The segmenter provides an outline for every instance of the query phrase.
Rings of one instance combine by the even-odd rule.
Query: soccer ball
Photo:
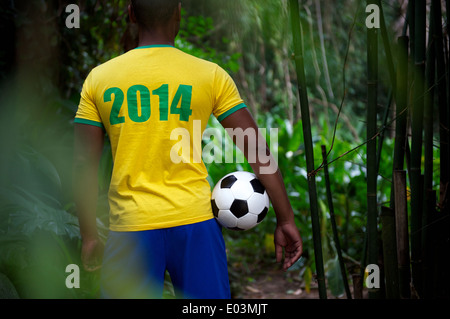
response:
[[[213,213],[217,221],[223,226],[228,229],[235,230],[248,230],[261,223],[267,214],[269,207],[269,197],[264,187],[253,173],[242,171],[237,171],[224,176],[214,187],[211,200]]]

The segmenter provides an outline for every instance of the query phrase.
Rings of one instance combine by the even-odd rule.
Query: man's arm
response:
[[[104,133],[102,129],[96,126],[81,124],[75,124],[74,149],[74,196],[79,222],[82,241],[82,261],[86,270],[93,271],[100,268],[103,245],[99,238],[96,223],[96,211],[98,195],[98,169],[103,147],[104,137]]]
[[[253,118],[247,109],[241,109],[225,118],[221,123],[225,129],[233,129],[240,128],[244,131],[249,128],[255,133],[256,141],[250,140],[245,136],[244,141],[243,154],[249,159],[248,147],[249,143],[256,143],[256,154],[252,154],[255,161],[249,162],[255,174],[264,186],[271,200],[277,219],[277,225],[274,236],[276,256],[277,262],[281,262],[284,248],[284,256],[283,269],[286,270],[296,262],[300,257],[302,253],[302,240],[298,230],[295,224],[294,215],[285,187],[281,173],[278,167],[273,173],[267,174],[263,174],[265,168],[275,162],[272,156],[265,140],[258,132],[258,127]],[[264,162],[259,155],[264,155]],[[266,162],[269,155],[271,160]]]

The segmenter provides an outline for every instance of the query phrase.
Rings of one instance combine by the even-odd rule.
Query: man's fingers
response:
[[[84,243],[83,244],[81,255],[82,262],[85,270],[89,272],[94,272],[102,267],[102,259],[104,248],[104,244],[100,241],[93,241]]]
[[[279,263],[283,261],[282,267],[285,271],[295,263],[299,259],[303,252],[302,245],[302,240],[298,231],[295,227],[295,225],[282,225],[284,226],[277,227],[275,233],[275,247],[276,259]],[[283,256],[283,249],[284,251],[284,259]]]
[[[285,271],[289,268],[301,257],[302,253],[302,246],[298,246],[294,251],[290,251],[286,250],[285,253],[285,257],[284,261],[283,268]]]
[[[277,262],[281,262],[282,261],[283,253],[283,247],[275,243],[275,247],[276,259]]]
[[[285,271],[292,266],[294,262],[292,257],[289,257],[286,253],[283,265],[283,270]]]
[[[84,269],[89,272],[93,272],[101,268],[102,266],[101,260],[95,255],[91,256],[85,256],[83,263]]]
[[[89,272],[93,272],[101,268],[101,265],[84,265],[84,269]]]

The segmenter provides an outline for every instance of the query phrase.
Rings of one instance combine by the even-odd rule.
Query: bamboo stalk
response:
[[[380,134],[379,133],[377,152],[377,162],[376,169],[378,175],[379,171],[384,139],[386,130],[382,130]],[[382,127],[386,127],[391,107],[393,100],[393,90],[391,89],[389,93],[388,103],[384,112],[383,116]]]
[[[363,299],[363,292],[362,294],[363,286],[362,279],[363,277],[359,274],[354,274],[352,275],[353,287],[354,295],[354,299]]]
[[[410,291],[410,268],[409,245],[408,222],[408,212],[406,188],[406,171],[402,170],[394,170],[393,174],[395,201],[395,216],[396,230],[398,267],[399,277],[399,287],[400,297],[403,299],[409,299],[411,294]]]
[[[383,256],[384,262],[384,266],[386,281],[386,299],[399,299],[398,267],[397,250],[396,236],[395,221],[394,210],[388,207],[382,207],[381,219],[382,229]]]
[[[436,58],[436,48],[435,44],[436,38],[436,27],[442,28],[436,25],[435,20],[441,17],[436,17],[434,13],[436,5],[440,7],[440,1],[432,0],[431,4],[430,17],[429,38],[426,61],[426,89],[424,99],[424,188],[424,200],[422,218],[422,257],[423,269],[422,273],[423,297],[427,298],[431,292],[427,284],[430,280],[429,266],[430,260],[430,247],[429,246],[430,238],[427,225],[431,219],[432,210],[435,204],[430,196],[431,195],[433,180],[433,113],[435,86]]]
[[[436,23],[433,21],[441,17],[436,17],[433,13],[435,7],[440,5],[440,0],[432,0],[430,14],[430,18],[429,39],[426,62],[426,89],[424,99],[424,175],[425,178],[424,183],[425,191],[432,189],[433,175],[433,112],[435,87],[436,57],[436,48],[435,44],[437,35],[436,32]]]
[[[426,261],[424,271],[430,272],[426,282],[424,279],[424,286],[425,298],[434,299],[439,295],[442,288],[447,289],[448,287],[448,281],[442,280],[446,275],[447,269],[446,264],[442,264],[439,256],[442,255],[442,251],[448,251],[448,246],[442,245],[443,241],[438,240],[439,232],[443,230],[439,228],[441,224],[437,219],[436,203],[437,199],[437,194],[436,190],[428,190],[430,200],[429,204],[434,206],[429,208],[430,212],[428,220],[429,224],[428,236],[428,245],[425,254]]]
[[[427,297],[436,298],[444,298],[448,299],[449,294],[450,278],[448,275],[447,267],[450,262],[450,254],[446,253],[450,250],[450,225],[449,220],[450,208],[449,204],[450,156],[450,79],[448,75],[450,71],[450,51],[447,46],[450,40],[448,32],[446,37],[443,36],[442,27],[443,20],[441,2],[432,2],[432,8],[436,53],[438,113],[434,113],[438,115],[439,131],[440,171],[439,210],[436,210],[436,206],[428,208],[431,214],[428,219],[427,230],[429,243],[425,252],[427,260],[427,267],[433,277],[428,283],[431,281],[431,287],[425,286],[427,292]],[[446,24],[448,24],[448,18],[450,7],[450,1],[446,0],[445,5],[447,19]],[[433,190],[428,190],[427,194],[432,194],[428,203],[432,206],[435,194]]]
[[[446,267],[438,264],[437,268],[434,256],[441,253],[437,248],[439,244],[434,242],[434,236],[433,231],[436,231],[433,222],[435,218],[436,194],[436,191],[431,189],[426,189],[424,196],[425,196],[425,202],[423,203],[429,207],[425,207],[427,217],[426,220],[427,223],[424,228],[423,237],[423,298],[426,299],[434,298],[435,292],[440,287],[442,287],[442,280],[443,277],[439,270]],[[437,281],[436,277],[441,277]]]
[[[441,208],[445,213],[450,214],[450,169],[450,100],[447,100],[447,104],[445,108],[441,104],[439,113],[440,119],[440,128],[442,128],[440,133],[441,143],[440,142],[441,148],[446,148],[446,152],[443,154],[441,150],[441,163],[447,163],[448,166],[447,171],[447,181],[441,179],[441,183],[440,202]],[[447,50],[447,67],[446,65],[447,74],[450,74],[450,50]],[[447,82],[447,98],[450,99],[450,77]],[[447,18],[450,11],[450,0],[446,0],[446,6]],[[450,36],[447,31],[447,43],[450,43]],[[450,236],[450,228],[448,228],[447,235]]]
[[[332,87],[330,77],[326,55],[324,40],[323,23],[322,15],[321,10],[320,0],[315,0],[316,17],[317,21],[318,30],[322,60],[324,75],[326,83],[328,98],[329,99],[333,100],[334,98],[333,88]]]
[[[392,93],[395,97],[396,91],[396,73],[394,65],[390,42],[385,21],[382,2],[381,0],[376,0],[376,4],[378,5],[380,12],[380,26],[381,38],[382,38],[385,51],[386,59],[389,75],[391,82]]]
[[[402,197],[398,196],[398,183],[395,171],[402,171],[404,167],[406,148],[407,115],[408,97],[408,44],[409,40],[407,36],[400,36],[398,40],[397,88],[396,97],[396,114],[395,137],[393,168],[393,185],[391,188],[391,193],[390,208],[395,210],[396,219],[395,230],[397,234],[395,243],[397,251],[405,249],[399,243],[401,237],[405,240],[404,234],[405,228],[407,232],[407,219],[406,224],[398,217],[400,208],[402,204],[406,205],[406,196],[404,203]],[[397,271],[398,281],[398,291],[394,290],[394,294],[398,292],[398,296],[403,298],[410,295],[406,292],[409,291],[409,278],[407,281],[405,276],[409,277],[409,270],[407,273],[403,270],[404,266],[400,264],[400,253],[397,253],[396,259],[399,266]],[[402,201],[401,203],[397,203],[398,199]],[[402,228],[398,229],[401,224]],[[408,237],[406,233],[406,241]],[[407,264],[409,266],[409,258]]]
[[[408,46],[409,38],[406,36],[402,36],[398,38],[399,54],[398,53],[397,82],[396,107],[395,145],[394,150],[393,170],[403,170],[404,166],[406,141],[407,117],[408,97]]]
[[[361,265],[360,270],[360,274],[361,278],[364,278],[365,273],[365,269],[367,265],[367,253],[368,247],[367,249],[368,243],[368,237],[367,230],[364,234],[363,246],[362,255]]]
[[[424,109],[424,90],[426,41],[425,37],[426,27],[426,1],[415,1],[414,11],[415,21],[414,30],[415,28],[414,59],[415,63],[414,74],[414,99],[412,115],[411,163],[411,234],[411,250],[412,278],[413,284],[420,297],[422,284],[421,275],[421,225],[423,202],[423,190],[421,180],[422,148],[423,121]]]
[[[290,0],[291,21],[292,25],[295,60],[299,94],[301,109],[303,132],[305,147],[306,161],[308,176],[308,184],[310,203],[312,230],[313,234],[314,250],[315,259],[319,292],[320,299],[327,299],[325,279],[320,231],[320,226],[316,185],[314,170],[314,159],[312,137],[309,110],[309,105],[307,93],[304,65],[304,59],[302,49],[302,36],[300,26],[299,4],[297,0]]]
[[[435,31],[436,59],[438,87],[438,98],[439,112],[438,110],[439,122],[440,154],[440,206],[443,207],[445,193],[449,186],[450,174],[450,139],[449,132],[450,122],[449,118],[450,112],[449,108],[450,104],[448,100],[448,94],[447,89],[450,90],[447,86],[448,83],[450,86],[450,79],[447,79],[445,73],[446,69],[450,71],[450,63],[445,64],[445,60],[443,44],[443,34],[441,25],[442,21],[442,10],[441,6],[436,4],[433,8]],[[449,1],[447,1],[447,9],[449,5]]]
[[[371,138],[377,134],[377,108],[378,68],[378,30],[375,28],[368,28],[367,31],[367,91],[368,102],[367,107],[367,197],[367,224],[368,246],[368,264],[378,264],[378,235],[377,222],[378,218],[377,203],[377,148],[376,139]],[[378,289],[369,289],[369,298],[377,298]],[[368,0],[366,5],[376,4],[376,0]]]
[[[324,163],[324,171],[326,188],[327,198],[329,209],[334,241],[336,248],[342,278],[347,297],[347,299],[352,299],[350,289],[348,284],[348,280],[346,272],[346,268],[343,260],[341,247],[335,218],[334,209],[332,198],[330,182],[328,167],[326,146],[322,144],[322,155]]]
[[[415,0],[409,0],[408,4],[407,15],[408,20],[409,32],[410,46],[411,62],[414,62],[415,50],[414,52],[415,38]],[[417,1],[421,1],[423,0],[419,0]]]

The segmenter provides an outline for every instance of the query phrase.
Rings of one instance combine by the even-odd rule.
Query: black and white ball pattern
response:
[[[236,230],[247,230],[252,228],[261,223],[267,214],[270,204],[268,195],[264,187],[252,172],[238,171],[229,174],[223,177],[214,187],[211,200],[213,213],[217,221],[223,226],[229,229]]]

